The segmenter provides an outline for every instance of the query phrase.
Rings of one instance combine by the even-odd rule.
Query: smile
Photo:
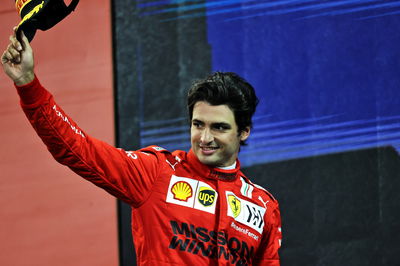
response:
[[[211,147],[205,146],[201,146],[199,147],[203,150],[215,150],[219,148],[217,147]]]
[[[202,154],[207,156],[212,155],[215,153],[218,148],[218,147],[201,146],[200,146],[201,152]]]

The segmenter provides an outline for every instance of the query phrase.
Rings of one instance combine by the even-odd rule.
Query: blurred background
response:
[[[400,238],[399,209],[400,191],[400,112],[399,85],[400,1],[300,1],[228,0],[102,1],[82,0],[73,14],[50,31],[38,32],[32,44],[35,52],[37,74],[44,86],[51,90],[60,105],[91,135],[126,149],[134,149],[153,144],[172,150],[190,148],[185,98],[186,92],[192,81],[217,70],[236,72],[254,85],[260,100],[249,145],[242,149],[240,156],[244,171],[252,181],[267,188],[280,202],[284,238],[281,250],[282,265],[400,265]],[[3,126],[2,134],[0,193],[0,238],[4,239],[0,265],[134,265],[135,256],[131,242],[129,206],[124,205],[56,163],[46,151],[22,114],[11,82],[1,72],[0,120]],[[1,31],[0,45],[5,48],[13,26],[20,20],[12,2],[0,7]]]

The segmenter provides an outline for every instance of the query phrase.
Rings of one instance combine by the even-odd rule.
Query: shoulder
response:
[[[154,155],[158,160],[161,163],[166,163],[171,166],[172,166],[173,170],[175,165],[180,163],[186,156],[186,152],[181,151],[177,151],[171,152],[164,148],[159,146],[152,145],[147,147],[146,147],[139,150],[138,152],[142,152],[141,153]]]
[[[119,148],[119,150],[125,153],[127,157],[135,161],[137,160],[144,161],[152,161],[156,162],[170,154],[167,150],[161,147],[155,146],[147,146],[149,147],[142,148],[138,150],[126,150]]]
[[[277,203],[278,202],[276,198],[274,197],[272,193],[265,188],[257,184],[253,183],[254,186],[263,193],[267,196],[273,201]]]
[[[246,176],[242,175],[240,178],[242,182],[241,193],[244,195],[248,194],[252,194],[252,197],[257,200],[259,200],[263,203],[268,201],[273,203],[278,204],[278,200],[274,197],[272,193],[262,186],[252,182]]]
[[[162,147],[154,145],[150,145],[152,146],[145,147],[140,149],[139,151],[142,152],[156,154],[166,154],[170,153],[169,151]]]
[[[278,231],[280,232],[281,224],[280,209],[278,201],[268,190],[261,186],[252,182],[246,178],[250,185],[254,187],[253,198],[259,206],[264,208],[265,212],[264,216],[265,226],[269,227],[270,226],[274,226],[278,227]]]
[[[150,146],[142,148],[136,152],[140,152],[142,153],[155,155],[157,157],[161,157],[165,158],[166,157],[168,158],[173,157],[172,152],[171,152],[164,148],[159,146],[153,145]]]

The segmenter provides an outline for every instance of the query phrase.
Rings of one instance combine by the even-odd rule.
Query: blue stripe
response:
[[[167,21],[225,14],[236,12],[258,10],[271,8],[282,7],[282,9],[266,11],[254,14],[242,16],[235,16],[224,21],[240,20],[262,16],[281,15],[305,11],[314,11],[328,9],[333,9],[329,11],[301,17],[299,19],[306,19],[323,16],[332,16],[386,8],[394,8],[400,5],[399,1],[384,2],[377,0],[359,0],[327,1],[323,3],[315,3],[320,1],[308,0],[267,1],[262,2],[255,0],[236,0],[214,1],[197,4],[189,4],[196,1],[187,1],[182,0],[178,1],[158,1],[137,5],[141,8],[156,6],[160,6],[181,5],[179,6],[169,7],[140,13],[142,16],[146,16],[165,13],[180,12],[189,12],[207,8],[206,14],[204,11],[170,18],[162,21]],[[385,13],[386,15],[397,14],[397,12]],[[350,7],[357,5],[359,7]],[[377,16],[368,17],[368,18],[377,17]],[[335,10],[333,8],[340,9]]]
[[[352,8],[349,9],[336,11],[326,12],[314,15],[306,16],[302,18],[306,19],[318,17],[325,16],[332,16],[358,12],[375,9],[388,8],[399,7],[400,5],[400,1],[393,1],[395,2],[373,5],[364,7]]]
[[[372,19],[380,17],[392,15],[396,15],[400,14],[400,11],[396,11],[392,12],[389,12],[377,15],[371,16],[367,16],[359,18],[359,20],[363,20]]]

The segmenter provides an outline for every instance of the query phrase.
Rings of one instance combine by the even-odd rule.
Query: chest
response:
[[[258,198],[258,192],[243,180],[227,181],[208,178],[185,171],[165,171],[154,185],[152,192],[143,209],[143,215],[149,216],[148,220],[154,221],[166,234],[170,235],[172,246],[177,248],[202,247],[207,248],[218,247],[218,249],[242,252],[253,253],[260,244],[266,225],[266,215],[267,209]]]

